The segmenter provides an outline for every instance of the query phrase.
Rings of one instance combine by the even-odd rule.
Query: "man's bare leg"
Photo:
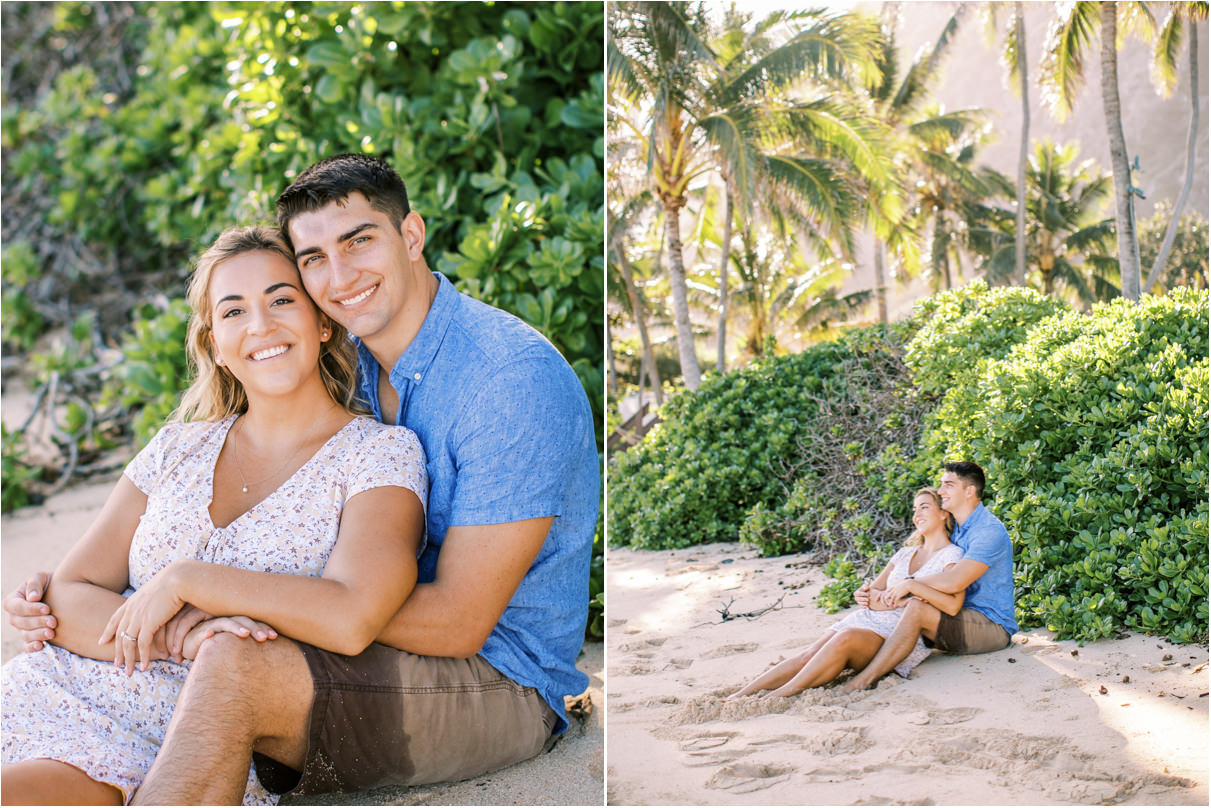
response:
[[[931,640],[935,637],[941,614],[939,610],[926,602],[918,599],[911,599],[908,604],[893,633],[888,637],[872,660],[842,687],[845,692],[853,692],[870,687],[909,655],[915,646],[917,638],[922,635]]]
[[[253,749],[291,767],[302,769],[307,747],[307,726],[314,690],[308,666],[297,644],[284,638],[258,644],[223,632],[203,644],[175,706],[164,744],[145,780],[134,796],[133,804],[170,805],[198,804],[229,805],[242,803]]]
[[[93,780],[81,770],[69,764],[49,759],[35,759],[4,765],[0,776],[3,780],[3,805],[123,805],[123,793],[114,786]]]

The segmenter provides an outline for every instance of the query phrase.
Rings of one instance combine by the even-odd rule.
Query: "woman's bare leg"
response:
[[[785,660],[762,673],[739,690],[728,696],[728,700],[751,694],[761,690],[777,688],[785,684],[809,662],[822,647],[834,636],[835,632],[829,631],[803,652]]]
[[[875,632],[864,629],[848,628],[835,635],[793,678],[766,697],[794,695],[802,690],[830,683],[846,669],[861,670],[872,660],[885,640]]]
[[[94,781],[78,768],[62,762],[48,759],[35,759],[4,765],[0,773],[3,784],[0,799],[4,805],[124,805],[123,793],[114,786]]]

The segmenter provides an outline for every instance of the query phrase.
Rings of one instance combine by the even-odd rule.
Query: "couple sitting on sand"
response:
[[[517,318],[465,296],[425,264],[423,219],[409,208],[403,181],[383,160],[363,155],[338,155],[306,169],[278,199],[278,226],[229,229],[201,256],[190,283],[189,350],[196,374],[175,418],[132,460],[99,515],[52,576],[38,573],[3,603],[28,650],[3,668],[3,799],[6,804],[190,804],[275,803],[278,796],[464,779],[534,756],[566,728],[563,697],[584,691],[588,678],[575,668],[587,617],[589,563],[598,505],[599,471],[590,405],[574,372],[548,341]]]
[[[962,654],[991,652],[1007,647],[1018,627],[1014,619],[1014,589],[1011,542],[1004,525],[981,504],[986,475],[976,463],[964,461],[945,464],[940,487],[919,490],[914,500],[913,521],[916,528],[905,547],[897,552],[873,583],[864,583],[853,595],[861,608],[835,624],[807,650],[774,666],[728,697],[737,698],[764,690],[772,691],[767,696],[786,696],[831,683],[847,668],[856,674],[843,685],[846,692],[869,688],[892,669],[906,678],[913,667],[928,656],[931,648]]]

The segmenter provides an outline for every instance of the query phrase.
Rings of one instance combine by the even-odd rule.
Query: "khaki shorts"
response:
[[[344,656],[299,643],[310,668],[316,690],[309,720],[308,750],[302,773],[262,755],[253,755],[258,777],[269,791],[296,795],[361,790],[388,785],[413,785],[466,779],[533,757],[545,749],[557,716],[534,688],[517,685],[480,657],[457,659],[418,656],[374,643],[357,657]]]
[[[941,613],[934,641],[926,644],[941,650],[953,653],[964,654],[984,653],[1003,649],[1010,644],[1011,638],[1006,629],[974,609],[962,608],[958,614],[953,616]]]

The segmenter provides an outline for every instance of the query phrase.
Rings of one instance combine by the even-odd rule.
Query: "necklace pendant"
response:
[[[242,493],[246,493],[248,492],[248,488],[246,486],[242,487]]]

